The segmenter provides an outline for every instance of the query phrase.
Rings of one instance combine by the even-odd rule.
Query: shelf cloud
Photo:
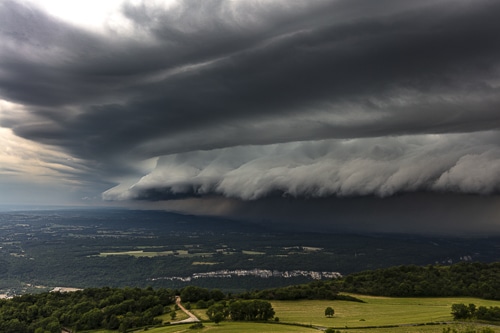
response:
[[[159,158],[155,169],[125,191],[112,189],[103,194],[106,199],[166,200],[191,196],[203,196],[218,195],[245,200],[254,200],[276,195],[312,198],[333,196],[346,197],[370,195],[385,197],[400,193],[422,191],[452,192],[483,195],[496,194],[500,189],[498,178],[500,171],[500,148],[495,144],[499,141],[498,132],[477,133],[472,139],[469,134],[437,135],[421,135],[417,136],[372,138],[299,142],[269,145],[236,147],[174,154]]]

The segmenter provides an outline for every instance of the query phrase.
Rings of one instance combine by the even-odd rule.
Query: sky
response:
[[[120,207],[166,210],[256,220],[304,230],[484,234],[500,234],[500,46],[498,42],[500,2],[492,0],[379,0],[257,0],[111,1],[0,0],[0,205]]]

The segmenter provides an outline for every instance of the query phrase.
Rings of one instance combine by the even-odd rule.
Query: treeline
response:
[[[481,306],[477,307],[473,304],[466,305],[462,303],[458,304],[452,304],[452,314],[455,320],[469,319],[473,319],[489,321],[500,321],[500,307],[497,306],[493,307],[489,307]]]
[[[287,287],[267,289],[260,291],[247,292],[240,294],[240,298],[251,299],[278,300],[295,300],[304,299],[327,300],[345,300],[362,302],[362,301],[352,296],[339,294],[339,286],[331,281],[314,281],[307,284],[293,285]]]
[[[134,328],[145,327],[162,324],[162,320],[157,318],[163,314],[171,314],[176,308],[175,299],[178,294],[187,308],[191,308],[191,301],[198,308],[207,308],[214,313],[208,316],[215,321],[227,319],[238,321],[264,321],[270,319],[274,316],[274,310],[269,302],[262,300],[250,300],[240,299],[237,295],[233,297],[225,294],[219,290],[210,290],[194,286],[189,286],[180,290],[145,288],[90,288],[79,291],[63,293],[59,292],[49,292],[37,294],[28,294],[10,299],[0,299],[0,333],[60,333],[64,327],[75,331],[101,329],[116,330],[123,332]]]
[[[0,300],[0,332],[9,333],[60,333],[63,327],[78,330],[107,329],[125,331],[130,328],[139,327],[161,323],[156,317],[170,311],[170,306],[174,303],[175,292],[168,289],[153,290],[152,288],[145,289],[133,288],[116,289],[108,288],[91,288],[80,291],[66,293],[54,292],[38,294],[29,294],[6,300]]]
[[[208,301],[216,302],[220,301],[226,298],[226,296],[221,290],[217,289],[210,290],[208,289],[195,286],[188,286],[180,290],[180,296],[183,302],[200,302],[200,304],[206,304],[203,302],[210,302]]]
[[[266,321],[274,317],[275,312],[270,303],[266,301],[256,299],[258,300],[231,300],[229,303],[224,301],[211,305],[206,312],[209,319],[217,323],[225,319],[229,319],[236,321]]]
[[[424,266],[408,265],[355,273],[339,279],[324,281],[314,281],[307,284],[294,285],[280,288],[267,289],[241,293],[240,297],[249,299],[284,300],[317,299],[361,301],[351,296],[340,294],[342,292],[382,296],[403,297],[436,297],[467,296],[487,299],[500,300],[500,263],[459,263],[451,266],[444,266],[432,265]]]
[[[429,265],[424,267],[411,265],[407,266],[400,266],[384,269],[355,273],[334,282],[339,291],[373,295],[400,297],[434,297],[465,296],[476,297],[486,299],[500,300],[500,263],[459,263],[449,266],[443,266]]]

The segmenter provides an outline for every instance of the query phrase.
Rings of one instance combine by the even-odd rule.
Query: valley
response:
[[[185,215],[155,211],[110,210],[73,210],[0,212],[0,294],[11,295],[49,290],[55,287],[70,287],[79,288],[109,286],[114,287],[130,286],[179,288],[191,284],[233,292],[276,287],[341,276],[360,271],[406,264],[423,265],[478,261],[489,262],[500,260],[499,238],[474,238],[384,234],[347,234],[291,232],[284,229],[270,228],[262,224],[207,217]]]

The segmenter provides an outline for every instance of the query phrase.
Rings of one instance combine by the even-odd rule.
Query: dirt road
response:
[[[193,314],[184,307],[181,303],[181,298],[178,296],[176,296],[176,301],[175,301],[178,307],[185,313],[190,317],[181,321],[171,322],[171,324],[175,324],[196,322],[200,322],[200,320]]]

